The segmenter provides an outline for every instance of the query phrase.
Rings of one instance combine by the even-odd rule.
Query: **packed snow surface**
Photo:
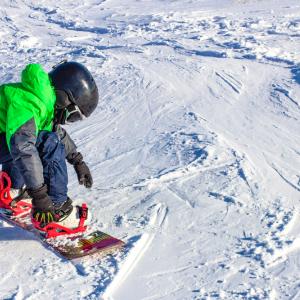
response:
[[[74,171],[69,167],[69,193],[72,198],[86,201],[93,212],[93,228],[102,230],[122,239],[128,244],[123,251],[103,258],[92,257],[75,261],[64,260],[42,246],[31,234],[0,221],[0,299],[44,299],[166,300],[235,299],[300,299],[300,107],[300,0],[125,0],[80,0],[66,1],[2,0],[0,12],[1,83],[18,81],[22,69],[29,63],[41,63],[47,70],[63,59],[74,60],[85,64],[95,76],[101,95],[99,106],[90,118],[66,128],[75,140],[94,176],[94,185],[90,191],[78,185]]]

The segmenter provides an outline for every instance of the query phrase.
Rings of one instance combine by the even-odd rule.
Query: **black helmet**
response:
[[[56,91],[57,100],[56,101],[57,108],[61,109],[65,108],[70,105],[70,103],[77,106],[85,117],[90,116],[97,106],[99,98],[97,86],[91,74],[86,67],[79,63],[75,62],[70,62],[64,61],[53,68],[53,70],[48,74]]]

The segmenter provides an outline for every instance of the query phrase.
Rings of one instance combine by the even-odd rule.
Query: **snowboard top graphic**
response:
[[[82,233],[78,235],[63,236],[55,238],[51,238],[47,239],[42,236],[39,231],[36,230],[31,223],[29,215],[18,217],[13,217],[8,210],[0,209],[0,218],[4,220],[13,225],[18,226],[26,230],[31,232],[48,248],[52,249],[58,255],[70,260],[94,254],[105,255],[123,247],[125,244],[123,241],[112,236],[99,230],[96,230],[89,233]]]

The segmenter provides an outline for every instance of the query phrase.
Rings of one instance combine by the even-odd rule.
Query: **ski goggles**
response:
[[[66,109],[66,123],[73,123],[77,121],[83,120],[84,118],[84,117],[83,113],[82,113],[77,105],[71,104]]]

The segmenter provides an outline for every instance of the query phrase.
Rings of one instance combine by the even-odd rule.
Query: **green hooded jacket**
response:
[[[56,98],[54,90],[52,86],[48,75],[39,64],[29,64],[22,72],[21,82],[17,83],[5,84],[0,87],[0,133],[6,133],[6,139],[9,149],[11,137],[15,134],[18,129],[28,121],[33,118],[36,126],[36,134],[42,130],[51,131],[54,114],[54,109]]]

